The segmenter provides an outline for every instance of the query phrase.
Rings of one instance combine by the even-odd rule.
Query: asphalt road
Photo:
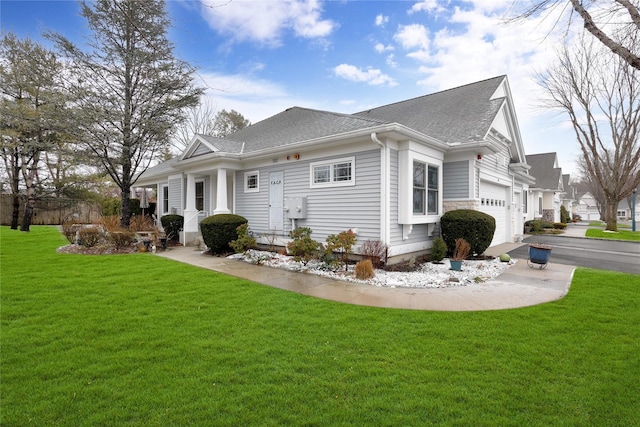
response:
[[[640,242],[627,242],[548,235],[537,235],[524,238],[524,243],[540,243],[551,245],[553,249],[548,262],[600,269],[640,274]],[[528,259],[528,246],[524,245],[519,248],[509,252],[513,258]]]

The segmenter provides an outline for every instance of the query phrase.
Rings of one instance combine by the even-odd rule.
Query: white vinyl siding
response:
[[[310,177],[311,162],[300,161],[285,166],[278,164],[260,169],[260,186],[266,185],[270,171],[284,170],[284,198],[307,197],[307,218],[295,221],[296,226],[311,228],[313,239],[324,243],[328,235],[354,228],[358,228],[358,242],[380,238],[380,150],[374,149],[369,151],[361,152],[352,157],[355,166],[352,170],[353,179],[358,181],[356,186],[344,186],[311,188]],[[238,186],[236,193],[236,213],[247,218],[251,230],[258,235],[268,232],[268,191],[256,193],[245,193],[243,186]],[[320,161],[314,161],[313,164],[337,164],[343,161],[344,157],[329,157]],[[285,212],[284,234],[287,238],[293,224]],[[243,179],[245,171],[237,172],[236,179]]]
[[[465,199],[469,198],[469,184],[470,180],[469,173],[469,161],[458,161],[458,162],[443,163],[443,199]]]
[[[175,178],[169,180],[169,210],[167,213],[171,214],[173,209],[175,211],[174,213],[181,215],[183,214],[183,178]]]

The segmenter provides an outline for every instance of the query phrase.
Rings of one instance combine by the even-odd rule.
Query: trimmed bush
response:
[[[553,228],[556,229],[562,230],[566,229],[567,225],[566,223],[562,222],[558,223],[553,223]]]
[[[460,209],[447,212],[441,217],[441,235],[450,253],[455,247],[456,239],[462,238],[468,242],[471,248],[471,254],[479,255],[483,253],[490,245],[494,235],[496,227],[495,219],[490,215],[479,211],[466,209]]]
[[[104,236],[101,230],[95,227],[89,228],[83,228],[78,231],[78,240],[81,245],[89,248],[93,247],[97,245],[102,241]]]
[[[553,228],[553,224],[550,222],[538,219],[536,220],[530,220],[525,222],[525,227],[529,227],[530,229],[530,233],[540,233],[544,231],[544,229],[548,229]]]
[[[445,242],[442,238],[438,237],[439,238],[434,239],[433,245],[432,245],[430,257],[432,262],[441,262],[446,255],[447,251],[447,246]]]
[[[168,240],[173,241],[179,240],[179,232],[183,229],[184,223],[184,217],[180,215],[173,214],[161,216],[160,220]]]
[[[200,229],[204,243],[209,248],[209,252],[213,254],[225,253],[231,249],[230,244],[233,241],[238,239],[238,227],[248,222],[246,218],[233,214],[217,214],[203,219],[200,224]]]
[[[108,241],[118,250],[126,248],[132,245],[135,241],[135,233],[131,231],[127,230],[118,230],[109,232],[107,236]]]

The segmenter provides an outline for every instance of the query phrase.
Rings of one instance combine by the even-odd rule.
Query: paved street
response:
[[[524,243],[540,243],[547,244],[553,247],[550,257],[550,262],[592,268],[640,274],[640,243],[591,239],[551,235],[537,235],[524,238]],[[528,246],[524,245],[509,252],[512,257],[523,259],[528,259]]]

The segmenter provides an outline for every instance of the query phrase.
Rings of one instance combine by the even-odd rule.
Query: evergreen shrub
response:
[[[306,265],[309,261],[318,257],[319,251],[324,247],[321,243],[316,241],[311,238],[312,230],[307,227],[299,227],[289,232],[289,235],[293,240],[287,244],[287,250],[289,254],[293,256],[296,261],[301,262]]]
[[[561,223],[565,223],[566,224],[570,222],[571,222],[571,216],[570,214],[564,205],[562,205],[560,209],[560,217]]]
[[[184,223],[184,217],[180,215],[174,214],[168,214],[170,215],[165,215],[160,218],[161,223],[166,235],[168,240],[173,241],[179,241],[179,232],[183,229]]]
[[[442,238],[438,237],[434,241],[432,246],[430,255],[431,261],[437,262],[441,262],[447,254],[447,246],[445,242]]]
[[[462,238],[468,242],[471,248],[471,254],[479,255],[483,253],[490,245],[494,235],[496,227],[495,219],[490,215],[479,211],[467,209],[460,209],[447,212],[441,217],[441,233],[449,252],[452,252],[455,247],[456,239]]]
[[[244,223],[237,227],[237,232],[238,236],[236,240],[231,241],[230,244],[231,248],[237,253],[243,253],[250,249],[255,247],[257,242],[255,238],[249,234],[249,227],[247,223]]]
[[[248,222],[246,218],[233,214],[216,214],[203,219],[200,224],[200,229],[202,236],[204,242],[209,249],[210,253],[215,254],[224,253],[231,249],[230,243],[238,238],[238,227]]]

